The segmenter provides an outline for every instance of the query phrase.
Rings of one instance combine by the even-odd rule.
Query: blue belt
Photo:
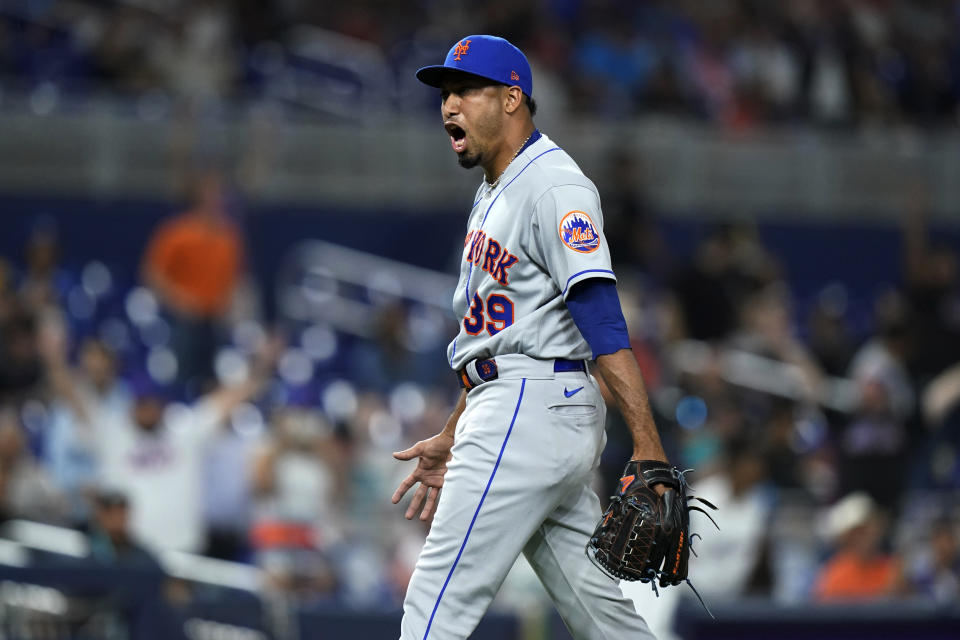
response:
[[[494,380],[499,377],[498,367],[494,358],[475,360],[476,371],[481,380],[479,383],[474,384],[468,375],[465,367],[457,371],[457,376],[460,387],[466,389],[468,392],[480,384]],[[553,369],[555,373],[568,372],[587,372],[587,366],[585,361],[581,360],[555,359]]]
[[[587,366],[585,361],[581,360],[576,360],[556,359],[554,362],[554,373],[567,372],[575,372],[577,371],[587,373]]]

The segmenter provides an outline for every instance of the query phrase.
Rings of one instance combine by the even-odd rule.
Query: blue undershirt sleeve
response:
[[[625,348],[630,348],[629,335],[614,281],[606,278],[591,278],[577,283],[573,286],[566,299],[566,304],[574,321],[593,353],[594,360],[601,355],[610,354]]]

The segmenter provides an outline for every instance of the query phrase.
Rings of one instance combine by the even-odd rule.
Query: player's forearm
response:
[[[455,434],[455,429],[461,415],[465,409],[466,399],[466,392],[465,390],[461,392],[456,405],[441,432],[451,438],[453,438]]]
[[[654,421],[642,376],[633,353],[631,349],[623,349],[613,353],[599,356],[596,360],[599,372],[607,386],[615,398],[633,439],[633,459],[667,461]]]

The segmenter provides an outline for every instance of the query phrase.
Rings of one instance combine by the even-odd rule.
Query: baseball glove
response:
[[[717,526],[708,513],[698,506],[688,504],[694,499],[713,509],[717,508],[704,499],[687,495],[688,489],[683,472],[664,462],[632,460],[626,465],[617,495],[613,496],[587,545],[586,552],[593,562],[611,578],[632,581],[651,582],[656,591],[656,580],[663,587],[687,582],[688,562],[691,549],[691,536],[689,532],[689,510],[701,511]],[[665,485],[666,490],[661,497],[653,487],[659,483]]]

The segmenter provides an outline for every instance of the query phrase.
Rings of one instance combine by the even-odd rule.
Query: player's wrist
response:
[[[642,461],[650,461],[659,462],[667,464],[671,464],[662,450],[658,451],[652,451],[648,449],[637,449],[635,448],[631,457],[631,461],[641,462]]]

